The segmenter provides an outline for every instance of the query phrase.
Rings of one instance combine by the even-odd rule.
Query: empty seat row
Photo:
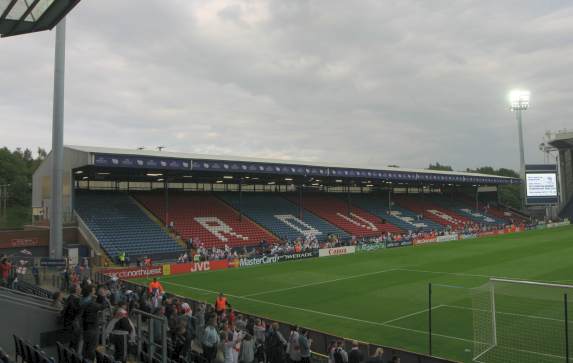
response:
[[[224,200],[238,209],[239,207],[250,218],[260,224],[277,236],[283,239],[293,240],[300,237],[310,236],[314,236],[319,240],[324,240],[331,234],[338,235],[339,237],[348,238],[349,236],[346,232],[308,211],[304,211],[302,217],[299,214],[299,208],[290,201],[275,193],[243,193],[240,199],[238,193],[219,193],[218,195]]]
[[[346,202],[332,194],[318,193],[305,193],[302,204],[304,209],[313,213],[332,224],[344,230],[350,234],[358,237],[379,236],[386,233],[393,233],[395,234],[403,232],[400,228],[390,223],[385,219],[358,208]],[[287,193],[286,198],[292,202],[298,205],[300,201],[297,195]]]
[[[75,202],[75,208],[78,214],[84,221],[99,241],[102,247],[111,257],[116,257],[120,252],[125,252],[133,258],[138,256],[160,254],[171,252],[175,255],[183,253],[184,248],[145,213],[129,195],[122,193],[83,191],[78,193]]]
[[[443,229],[442,225],[430,220],[424,218],[420,218],[420,215],[399,206],[395,204],[390,207],[388,198],[379,195],[365,194],[356,194],[351,196],[351,203],[371,213],[380,217],[397,226],[404,231],[408,232],[421,231],[427,232],[432,230],[439,231]]]

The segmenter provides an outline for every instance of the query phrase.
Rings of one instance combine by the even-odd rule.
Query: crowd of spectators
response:
[[[134,311],[138,310],[165,319],[169,344],[169,359],[178,362],[225,363],[310,363],[312,342],[308,330],[292,326],[288,335],[283,335],[277,323],[236,313],[224,294],[219,294],[213,304],[199,303],[194,311],[189,302],[178,297],[165,293],[159,281],[155,278],[147,288],[127,286],[120,280],[112,278],[103,283],[95,284],[88,279],[83,280],[80,285],[73,285],[65,301],[62,293],[55,293],[52,306],[60,310],[59,320],[64,332],[61,343],[70,348],[89,361],[94,361],[97,349],[105,349],[116,361],[125,362],[133,358],[137,341]],[[372,357],[366,357],[358,348],[358,342],[353,342],[351,351],[347,352],[343,341],[332,341],[328,348],[327,355],[329,363],[382,363],[383,350],[379,348]],[[152,339],[158,343],[162,338],[161,319],[152,321],[159,326],[153,329]],[[391,362],[399,362],[399,358],[393,358]]]

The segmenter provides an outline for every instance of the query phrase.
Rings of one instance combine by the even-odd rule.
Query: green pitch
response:
[[[405,247],[344,256],[302,260],[262,266],[162,277],[161,281],[169,292],[213,303],[216,293],[221,291],[227,294],[232,305],[238,310],[295,324],[341,336],[422,353],[428,353],[428,284],[432,283],[432,323],[433,354],[460,361],[471,362],[474,348],[473,318],[476,308],[470,297],[469,289],[483,285],[492,277],[500,277],[548,282],[573,283],[573,226],[493,237],[414,247]],[[500,290],[496,312],[504,327],[499,329],[498,342],[518,347],[509,353],[507,361],[555,362],[564,360],[562,353],[562,336],[559,330],[563,325],[561,292],[539,299],[529,291],[507,288]],[[546,336],[548,341],[538,346],[533,344],[539,335]],[[495,349],[482,356],[487,362],[489,353],[492,357]]]

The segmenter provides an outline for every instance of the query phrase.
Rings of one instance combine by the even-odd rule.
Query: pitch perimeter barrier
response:
[[[385,351],[382,357],[382,361],[389,361],[395,358],[399,358],[399,362],[404,363],[459,363],[457,362],[443,358],[416,353],[401,349],[365,342],[359,342],[359,348],[363,353],[365,358],[372,356],[379,347]],[[344,342],[345,348],[349,353],[353,339],[339,336],[313,329],[302,327],[304,329],[308,330],[310,339],[312,339],[311,352],[313,356],[313,360],[322,363],[328,361],[328,355],[329,347],[332,342],[340,341]],[[278,323],[280,331],[284,337],[288,337],[291,329],[294,325],[289,323],[259,315],[251,314],[235,310],[235,314],[240,314],[244,316],[248,319],[261,319],[268,323]],[[168,295],[176,297],[178,300],[186,302],[190,305],[193,311],[198,311],[199,305],[210,302],[196,300],[178,295],[167,293]],[[123,280],[123,284],[125,288],[135,291],[145,291],[146,285],[135,283],[133,281]],[[111,277],[102,273],[96,273],[93,281],[99,283],[105,283]]]
[[[381,249],[403,247],[472,239],[522,232],[528,230],[555,228],[570,225],[570,221],[566,220],[562,222],[542,224],[530,228],[513,226],[502,229],[473,233],[452,233],[429,238],[407,239],[399,241],[388,241],[380,242],[311,250],[297,253],[276,255],[265,255],[249,257],[186,263],[177,263],[139,267],[111,268],[104,268],[98,271],[108,276],[113,276],[124,279],[165,276],[188,273],[263,265],[310,258],[336,256],[351,254],[358,252],[368,252]]]

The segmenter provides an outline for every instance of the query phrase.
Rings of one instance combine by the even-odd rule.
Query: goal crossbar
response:
[[[573,289],[573,285],[571,285],[552,283],[540,282],[524,280],[518,280],[499,278],[490,278],[490,281],[495,282],[501,282],[518,284],[529,285],[558,288]]]

